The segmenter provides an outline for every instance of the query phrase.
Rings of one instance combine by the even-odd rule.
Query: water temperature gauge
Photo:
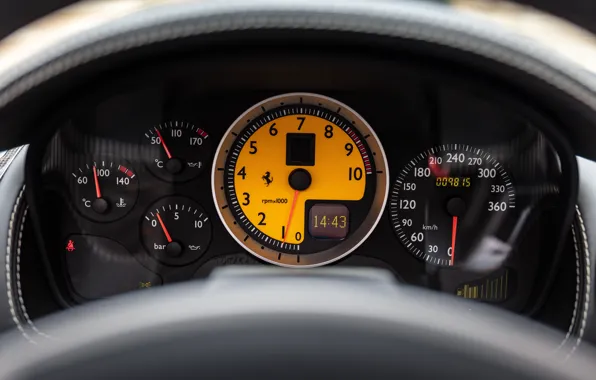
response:
[[[136,202],[138,194],[138,178],[128,163],[117,164],[113,162],[103,160],[88,163],[76,169],[72,174],[73,178],[72,185],[74,198],[77,209],[86,217],[95,221],[108,222],[116,220],[127,214],[133,207]]]
[[[186,122],[173,121],[160,124],[148,130],[144,136],[152,146],[151,160],[148,164],[149,170],[157,177],[167,181],[184,182],[195,178],[204,170],[211,153],[211,143],[208,133],[202,129]]]
[[[141,229],[143,242],[148,252],[162,263],[169,265],[186,265],[196,260],[206,251],[211,240],[211,225],[210,218],[200,205],[186,197],[180,196],[164,197],[152,205],[143,219]]]

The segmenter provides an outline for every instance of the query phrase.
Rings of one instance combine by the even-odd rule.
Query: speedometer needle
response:
[[[284,234],[282,242],[286,243],[285,242],[291,225],[293,215],[297,201],[300,192],[299,190],[295,190],[288,219],[285,230],[284,229]]]
[[[428,166],[429,168],[431,173],[436,177],[445,177],[449,176],[449,170],[442,167],[442,165],[438,163],[438,158],[432,155],[428,157]]]
[[[166,154],[168,158],[168,159],[172,159],[172,157],[163,138],[161,134],[157,128],[155,128],[155,132],[156,131],[159,138]]]
[[[457,216],[453,216],[452,225],[451,249],[451,258],[450,265],[453,266],[454,264],[455,249],[456,241],[457,230],[458,218]]]
[[[172,239],[161,217],[159,213],[157,213],[157,217],[163,231],[165,235],[168,242],[169,243],[173,242],[172,241]]]
[[[97,198],[99,199],[102,197],[98,179],[97,170],[95,164],[93,167],[93,172],[95,185],[96,193]]]

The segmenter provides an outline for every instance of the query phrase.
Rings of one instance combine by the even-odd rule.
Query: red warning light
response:
[[[74,251],[75,249],[73,240],[69,240],[66,246],[66,250],[70,252]]]

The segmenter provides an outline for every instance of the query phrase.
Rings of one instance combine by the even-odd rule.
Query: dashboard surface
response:
[[[492,304],[521,313],[530,313],[540,306],[565,242],[577,192],[575,159],[545,112],[481,76],[408,56],[396,62],[383,57],[353,58],[340,54],[282,52],[273,56],[258,50],[240,62],[226,55],[154,63],[116,77],[100,78],[96,84],[74,98],[51,121],[52,131],[29,150],[28,179],[33,194],[32,217],[37,219],[37,240],[45,249],[46,268],[54,274],[53,292],[65,307],[121,293],[205,277],[216,267],[227,265],[278,265],[305,269],[325,265],[373,267],[388,269],[398,281]]]

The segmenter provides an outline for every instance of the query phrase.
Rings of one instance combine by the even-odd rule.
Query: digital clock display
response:
[[[436,177],[435,183],[437,187],[442,187],[463,188],[467,188],[471,186],[471,181],[470,177]]]
[[[324,239],[343,239],[347,236],[349,229],[349,209],[345,206],[341,204],[316,204],[310,209],[309,216],[309,232],[312,237]]]

